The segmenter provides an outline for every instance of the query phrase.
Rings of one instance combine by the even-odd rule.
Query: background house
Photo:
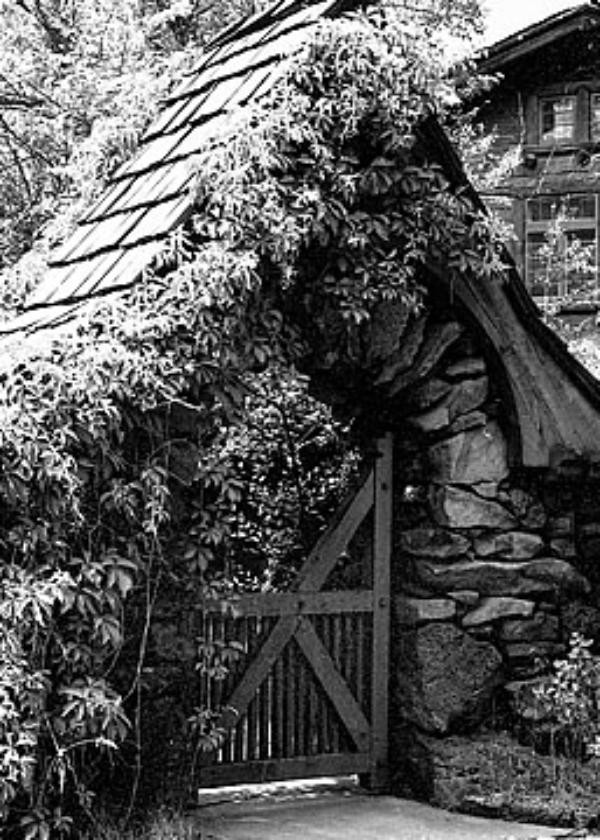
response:
[[[486,74],[499,74],[500,80],[487,94],[478,111],[478,117],[485,131],[493,135],[491,151],[496,161],[504,156],[509,163],[487,191],[486,199],[500,208],[503,216],[512,223],[516,236],[512,253],[532,295],[543,303],[550,303],[560,298],[569,305],[595,311],[600,294],[598,270],[600,255],[598,244],[600,216],[600,7],[597,2],[587,2],[554,15],[492,45],[479,62],[479,69]]]

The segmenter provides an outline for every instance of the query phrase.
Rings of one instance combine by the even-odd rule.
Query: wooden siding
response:
[[[597,192],[600,188],[600,160],[584,126],[586,108],[580,104],[578,108],[578,140],[569,144],[542,147],[539,142],[539,99],[551,89],[546,87],[519,90],[507,85],[500,84],[491,94],[488,102],[479,112],[477,120],[485,132],[494,136],[490,152],[499,156],[520,150],[522,154],[516,161],[514,169],[502,177],[491,192],[523,198],[533,194],[563,194],[571,192]],[[592,83],[577,83],[573,88],[579,99],[600,88],[600,78]],[[565,91],[570,86],[565,82],[560,88]],[[584,150],[592,154],[581,155]],[[529,160],[525,162],[525,154]]]

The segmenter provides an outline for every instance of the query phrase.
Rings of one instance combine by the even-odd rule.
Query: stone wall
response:
[[[394,392],[396,433],[391,695],[393,756],[399,756],[397,782],[402,792],[432,798],[423,776],[428,740],[481,731],[495,721],[517,715],[516,695],[523,696],[563,653],[573,629],[595,637],[600,626],[600,615],[594,606],[600,581],[596,569],[600,555],[600,483],[595,465],[562,461],[552,469],[531,472],[511,468],[508,408],[478,345],[455,323],[445,322],[443,329],[452,339],[421,371],[420,377]],[[432,333],[440,335],[440,324],[424,325],[421,346],[431,344]],[[415,759],[407,767],[406,755]]]

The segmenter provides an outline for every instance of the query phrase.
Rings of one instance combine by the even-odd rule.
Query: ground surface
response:
[[[419,803],[388,796],[371,796],[350,784],[330,785],[321,783],[316,785],[285,785],[271,786],[255,793],[224,790],[202,794],[199,808],[195,811],[194,820],[198,829],[197,840],[514,840],[575,836],[564,829],[553,829],[454,814]],[[577,834],[592,840],[591,835]]]

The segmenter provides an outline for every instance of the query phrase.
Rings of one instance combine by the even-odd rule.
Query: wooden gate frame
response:
[[[239,721],[286,645],[293,637],[298,643],[314,674],[329,697],[357,748],[357,753],[333,756],[327,755],[287,759],[269,759],[266,763],[280,767],[281,775],[269,773],[269,779],[358,772],[373,791],[384,791],[388,784],[388,719],[390,596],[390,568],[392,536],[393,435],[389,433],[377,441],[376,459],[373,467],[349,503],[339,511],[308,556],[290,592],[241,595],[233,604],[237,614],[280,615],[279,619],[260,649],[242,675],[218,721],[219,728],[230,729]],[[362,610],[372,612],[371,719],[370,723],[338,670],[307,615]],[[371,590],[321,592],[321,590],[342,554],[347,551],[351,539],[371,509],[374,509],[373,546],[373,585]],[[200,784],[206,786],[233,781],[226,774],[228,765],[212,765],[201,767]],[[264,761],[255,761],[257,781],[265,777]]]

